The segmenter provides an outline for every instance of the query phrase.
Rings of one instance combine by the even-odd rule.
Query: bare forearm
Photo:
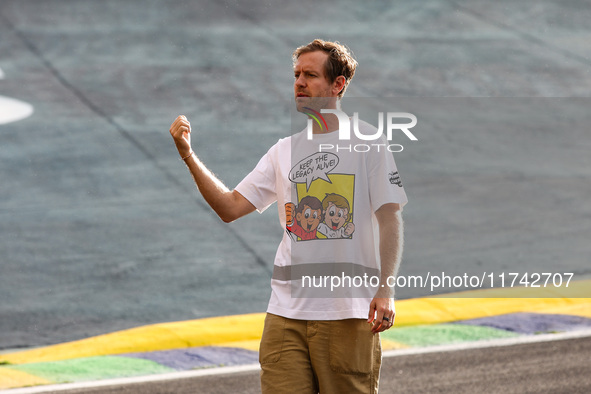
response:
[[[235,220],[231,213],[231,208],[233,201],[233,193],[207,168],[194,153],[184,160],[192,176],[199,191],[209,205],[218,215],[223,221],[227,222]]]
[[[199,190],[205,199],[212,208],[224,222],[230,222],[255,210],[255,208],[250,202],[236,191],[231,191],[210,171],[205,166],[197,157],[191,148],[191,127],[188,120],[185,116],[179,115],[172,124],[169,131],[174,141],[180,156],[186,163]]]
[[[371,327],[371,331],[375,333],[389,329],[393,325],[395,316],[394,305],[394,287],[391,278],[394,278],[397,273],[401,260],[403,239],[403,230],[401,213],[399,204],[390,203],[382,206],[375,212],[379,227],[379,248],[381,267],[381,273],[380,284],[377,292],[370,304],[369,309],[368,322],[372,323]]]
[[[382,288],[390,290],[388,296],[393,298],[394,292],[393,281],[397,274],[401,263],[403,246],[403,224],[401,210],[391,210],[388,212],[383,212],[382,216],[379,220],[380,238],[379,248],[381,264],[381,282]]]

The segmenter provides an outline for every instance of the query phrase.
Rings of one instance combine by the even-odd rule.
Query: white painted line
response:
[[[5,75],[2,69],[0,67],[0,79],[4,79],[5,77]]]
[[[54,392],[77,389],[81,389],[123,385],[198,377],[203,376],[210,376],[246,372],[260,371],[259,363],[239,366],[211,368],[154,375],[85,382],[40,386],[5,390],[0,392],[7,394],[30,394]],[[449,351],[454,351],[515,345],[587,337],[591,337],[591,330],[579,330],[570,332],[521,336],[517,337],[489,340],[484,340],[458,344],[434,346],[423,348],[415,348],[383,351],[383,357],[391,357]]]
[[[26,118],[30,116],[33,112],[33,106],[25,102],[4,96],[0,96],[0,125],[9,123],[21,120]]]

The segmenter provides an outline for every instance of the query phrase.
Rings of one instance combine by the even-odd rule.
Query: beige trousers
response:
[[[381,347],[379,334],[373,334],[368,323],[362,319],[352,319],[329,321],[307,321],[290,319],[267,313],[260,347],[259,358],[261,365],[261,385],[263,394],[293,393],[302,394],[330,394],[377,393],[381,359]]]

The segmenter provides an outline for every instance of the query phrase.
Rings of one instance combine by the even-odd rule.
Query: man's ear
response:
[[[336,78],[333,84],[333,92],[336,96],[337,95],[341,92],[345,85],[346,80],[344,76],[341,75]]]

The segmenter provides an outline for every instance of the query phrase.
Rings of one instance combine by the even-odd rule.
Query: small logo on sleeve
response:
[[[390,172],[388,175],[390,183],[393,184],[397,185],[400,187],[402,187],[402,183],[398,172],[397,171],[395,172]]]

